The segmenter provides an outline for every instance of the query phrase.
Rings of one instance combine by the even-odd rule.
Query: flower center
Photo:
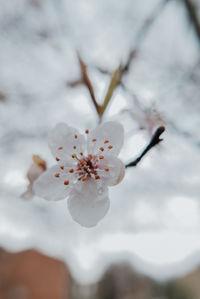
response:
[[[83,155],[83,152],[78,153],[78,154],[74,152],[71,156],[73,159],[77,161],[76,165],[72,168],[68,170],[69,174],[75,174],[77,179],[80,180],[85,181],[90,178],[97,180],[101,178],[100,176],[102,172],[109,172],[109,169],[106,165],[103,169],[101,168],[100,167],[100,161],[104,159],[104,157],[102,154],[104,151],[104,147],[102,146],[97,150],[97,154],[94,155],[90,154],[86,156]],[[109,140],[105,139],[107,140],[104,140],[104,146],[106,146],[110,151],[113,147],[113,146],[109,144]],[[66,171],[64,166],[62,165],[60,167],[61,171],[62,175],[64,171]],[[79,136],[75,133],[74,138],[77,142]],[[97,138],[93,138],[90,142],[95,143],[97,140]],[[56,173],[54,177],[59,178],[60,177],[60,173]],[[69,184],[69,180],[65,180],[63,184],[68,185]],[[77,145],[73,145],[73,150],[77,151]],[[63,147],[59,145],[58,150],[63,150]],[[89,130],[85,130],[85,134],[89,134]],[[60,158],[56,157],[56,161],[60,161]]]

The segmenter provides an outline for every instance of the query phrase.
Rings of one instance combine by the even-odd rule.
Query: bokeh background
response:
[[[200,204],[200,60],[200,0],[194,0],[100,0],[0,0],[0,209],[0,295],[2,299],[53,298],[149,299],[200,299]],[[32,162],[32,155],[37,154],[46,160],[48,167],[54,163],[47,145],[48,132],[59,122],[64,121],[82,131],[97,126],[98,117],[87,88],[83,84],[72,87],[71,82],[79,80],[81,74],[77,55],[77,51],[85,63],[99,103],[103,102],[110,80],[111,73],[121,64],[126,64],[132,50],[136,53],[106,109],[103,120],[119,120],[125,127],[125,142],[120,157],[125,163],[138,155],[150,139],[151,135],[159,123],[164,123],[166,127],[162,142],[148,153],[138,166],[127,169],[125,178],[121,184],[110,189],[111,208],[105,218],[94,228],[86,229],[74,222],[69,214],[66,201],[51,203],[36,197],[22,198],[28,184],[26,174]]]

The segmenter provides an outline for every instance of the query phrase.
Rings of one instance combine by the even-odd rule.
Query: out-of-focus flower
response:
[[[152,135],[152,133],[156,127],[165,125],[165,121],[164,120],[157,109],[155,103],[153,103],[149,106],[145,107],[141,105],[139,101],[136,99],[134,99],[133,105],[134,106],[130,108],[125,110],[125,112],[128,112],[134,120],[135,121],[136,121],[138,125],[140,130],[147,130],[150,135]]]
[[[86,129],[85,133],[87,138],[76,130],[64,123],[59,123],[53,130],[49,137],[49,146],[51,151],[57,162],[57,164],[41,175],[34,183],[33,187],[35,194],[48,200],[54,201],[68,198],[68,207],[71,215],[74,220],[83,226],[88,227],[94,226],[102,219],[109,209],[108,186],[112,186],[117,184],[123,179],[125,171],[124,164],[117,157],[123,144],[124,134],[122,125],[117,122],[106,122],[90,132]]]
[[[37,155],[33,155],[32,158],[33,162],[29,169],[27,173],[27,177],[29,181],[29,184],[26,191],[20,196],[25,199],[30,199],[34,194],[32,188],[33,183],[46,169],[46,163],[41,157]]]

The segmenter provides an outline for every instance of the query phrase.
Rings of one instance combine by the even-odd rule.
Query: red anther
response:
[[[74,138],[77,139],[78,137],[77,133],[76,135],[75,133]]]
[[[68,170],[70,171],[68,172],[73,173],[74,171],[74,169],[72,168]]]
[[[88,164],[86,167],[85,165],[86,169],[87,169],[91,168],[90,167]]]
[[[68,179],[67,181],[66,179],[64,182],[64,185],[68,185],[69,183]]]
[[[89,132],[88,128],[87,130],[86,128],[85,133],[88,134]]]
[[[113,147],[114,146],[110,145],[109,144],[108,149],[112,149]]]
[[[104,143],[104,144],[109,143],[109,140],[105,140]]]
[[[65,166],[60,166],[60,170],[61,168],[63,171],[64,167]]]
[[[87,177],[85,176],[84,177],[83,176],[81,180],[83,181],[86,181],[87,179]]]
[[[94,142],[97,140],[95,138],[91,140]]]
[[[105,156],[101,155],[100,154],[99,159],[104,159],[104,157]]]
[[[99,175],[95,175],[95,178],[96,180],[101,178],[100,177]]]
[[[60,161],[61,160],[57,157],[56,156],[56,161]]]
[[[99,148],[103,153],[104,149],[103,147],[102,147]]]
[[[60,175],[61,174],[57,173],[55,175],[56,178],[60,177]]]
[[[60,146],[59,145],[58,150],[62,150],[63,148],[64,147]]]
[[[105,167],[104,169],[107,173],[109,170],[109,168]]]

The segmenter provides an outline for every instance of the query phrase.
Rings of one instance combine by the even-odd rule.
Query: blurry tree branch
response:
[[[98,104],[95,95],[94,89],[87,72],[87,67],[80,55],[78,53],[78,57],[81,71],[81,78],[71,82],[67,82],[68,86],[74,87],[83,83],[87,88],[90,94],[91,99],[94,105],[100,120],[100,122],[106,109],[112,97],[115,90],[119,85],[123,86],[122,79],[123,75],[129,72],[130,66],[138,51],[139,46],[146,36],[157,17],[159,16],[165,5],[169,0],[163,0],[156,8],[153,12],[150,17],[148,17],[139,30],[136,36],[135,46],[131,50],[129,54],[126,62],[124,65],[120,64],[110,75],[110,83],[107,91],[102,105]],[[104,73],[109,73],[108,71],[99,68],[100,71]]]
[[[160,138],[161,134],[165,131],[165,127],[163,126],[159,126],[153,135],[149,143],[142,152],[139,156],[139,157],[134,160],[131,162],[125,165],[126,168],[131,167],[137,166],[137,165],[146,154],[149,151],[155,146],[163,140],[163,139]]]
[[[193,27],[197,36],[199,42],[200,44],[200,21],[198,17],[198,11],[195,5],[192,0],[182,0],[182,2],[183,2],[187,12],[189,20]]]

